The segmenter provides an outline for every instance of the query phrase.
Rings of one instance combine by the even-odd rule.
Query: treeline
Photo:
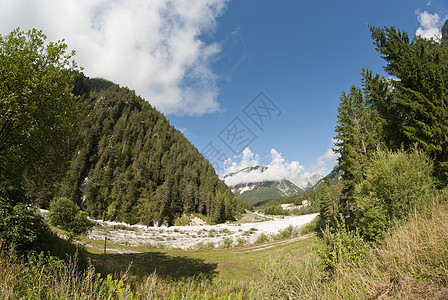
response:
[[[81,141],[73,157],[67,174],[62,181],[62,186],[59,194],[75,201],[92,217],[131,223],[156,224],[164,222],[171,224],[184,213],[201,213],[214,222],[221,222],[231,219],[240,212],[244,204],[235,197],[227,186],[219,179],[211,165],[185,137],[169,123],[162,113],[151,107],[149,103],[138,97],[130,90],[100,79],[89,79],[81,75],[76,81],[75,92],[83,101],[87,107],[87,112],[81,123],[79,134]]]

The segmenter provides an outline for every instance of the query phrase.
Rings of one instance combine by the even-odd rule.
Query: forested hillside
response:
[[[134,92],[104,80],[87,78],[82,76],[76,79],[75,92],[87,107],[85,116],[81,122],[79,135],[81,140],[62,184],[60,194],[74,200],[93,217],[132,223],[140,222],[145,224],[166,221],[170,224],[183,213],[202,213],[213,221],[220,222],[233,218],[242,205],[232,194],[229,188],[219,179],[211,165],[185,137],[169,123],[167,119],[147,102],[136,96]]]

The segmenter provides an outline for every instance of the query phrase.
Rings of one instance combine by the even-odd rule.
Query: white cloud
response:
[[[220,51],[220,46],[216,43],[207,44],[200,40],[201,35],[213,32],[216,26],[216,18],[222,14],[228,0],[206,0],[200,1],[178,0],[69,0],[62,1],[46,0],[1,0],[0,5],[0,32],[5,35],[17,27],[26,30],[33,27],[44,30],[50,41],[65,38],[69,46],[77,51],[76,59],[79,65],[84,67],[87,75],[93,77],[102,77],[131,88],[163,112],[193,115],[198,115],[219,110],[217,80],[217,75],[213,73],[210,64]]]
[[[240,158],[241,156],[241,159],[239,163],[234,162],[232,159],[228,158],[224,163],[224,174],[236,173],[237,172],[248,167],[254,167],[259,165],[260,164],[258,155],[254,155],[250,149],[250,148],[246,147],[242,152],[239,157],[235,158]]]
[[[240,184],[255,182],[272,181],[279,181],[285,179],[290,181],[300,187],[306,186],[306,180],[298,175],[304,168],[298,161],[286,162],[281,153],[274,149],[271,149],[270,155],[271,161],[269,165],[267,165],[265,170],[256,169],[249,172],[241,172],[232,176],[224,178],[226,185],[233,186]],[[259,166],[259,156],[253,154],[249,148],[246,148],[243,152],[240,163],[237,163],[230,159],[229,158],[226,162],[225,174],[233,173],[248,167]]]
[[[324,176],[328,174],[336,164],[338,155],[330,149],[324,154],[317,158],[316,164],[308,169],[306,169],[297,161],[288,162],[283,157],[276,149],[271,149],[270,154],[271,162],[267,165],[265,170],[256,169],[246,172],[241,172],[224,178],[225,183],[229,186],[234,186],[240,184],[268,181],[279,181],[285,179],[290,181],[299,187],[304,188],[310,183],[308,179],[317,175]],[[260,166],[259,156],[253,154],[249,148],[246,148],[241,156],[235,158],[241,161],[238,163],[229,158],[225,163],[225,169],[224,174],[228,174],[235,173],[248,167]]]
[[[326,151],[326,153],[318,157],[316,161],[316,164],[311,167],[306,171],[304,175],[307,177],[309,177],[317,174],[322,175],[328,175],[337,163],[337,160],[339,156],[337,153],[335,153],[331,148]]]
[[[441,23],[440,17],[437,13],[431,14],[426,11],[420,12],[422,11],[417,11],[416,13],[418,16],[418,20],[421,26],[417,29],[416,34],[424,38],[430,39],[433,38],[437,38],[437,39],[441,38],[441,29],[440,31]]]

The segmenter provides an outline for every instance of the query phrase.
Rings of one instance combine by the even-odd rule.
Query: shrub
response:
[[[298,228],[295,227],[291,225],[288,226],[288,227],[280,231],[279,232],[274,238],[275,239],[287,239],[292,238],[298,236],[299,232]]]
[[[262,233],[261,233],[257,238],[254,243],[257,244],[259,244],[266,243],[271,241],[271,237],[269,235]]]
[[[2,250],[11,251],[17,255],[21,255],[25,254],[30,250],[41,250],[42,242],[42,238],[48,233],[48,229],[41,216],[36,213],[35,209],[28,205],[23,203],[19,203],[14,205],[7,199],[0,197],[0,247]]]
[[[56,200],[50,203],[49,213],[49,222],[53,225],[61,228],[71,233],[75,234],[79,234],[84,233],[90,229],[94,224],[88,219],[86,214],[82,210],[81,212],[79,208],[74,202],[69,199],[64,197],[61,197]]]
[[[305,225],[300,228],[300,234],[303,235],[313,232],[321,232],[321,231],[325,226],[325,220],[318,215],[316,218],[309,223]]]
[[[269,206],[264,209],[264,213],[268,215],[287,215],[288,213],[287,211],[283,210],[280,203],[276,203]]]
[[[356,265],[362,262],[366,255],[368,250],[368,247],[357,231],[348,231],[346,227],[344,218],[341,217],[335,220],[336,224],[335,228],[331,228],[327,225],[326,229],[323,232],[322,238],[318,240],[317,247],[314,248],[316,253],[321,259],[322,270],[332,275],[340,265]]]
[[[434,188],[432,176],[433,164],[424,152],[414,148],[411,152],[399,151],[395,152],[378,150],[368,164],[366,170],[365,180],[355,186],[355,198],[357,211],[354,223],[355,227],[359,229],[363,237],[371,241],[382,238],[384,230],[390,226],[390,222],[394,220],[398,220],[408,215],[413,208],[424,208],[430,198]]]
[[[233,244],[233,240],[231,238],[227,237],[223,239],[222,242],[222,247],[225,248],[231,248]]]

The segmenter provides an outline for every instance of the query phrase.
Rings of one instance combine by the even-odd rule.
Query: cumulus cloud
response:
[[[430,39],[433,38],[441,38],[441,32],[440,28],[442,24],[441,25],[441,20],[439,15],[437,13],[431,14],[426,11],[420,12],[422,11],[417,11],[416,13],[418,17],[418,20],[421,26],[417,29],[416,34],[424,38]]]
[[[254,167],[260,165],[258,153],[257,156],[253,154],[249,147],[246,147],[242,152],[240,156],[236,157],[236,158],[240,158],[240,162],[238,163],[229,158],[224,162],[224,174],[236,173],[237,172],[248,167]]]
[[[339,155],[335,153],[331,148],[326,151],[326,153],[318,157],[316,161],[316,164],[307,169],[303,176],[309,177],[317,174],[322,175],[326,175],[330,173],[332,169],[336,166]]]
[[[234,186],[238,184],[243,184],[255,182],[272,181],[279,181],[285,179],[290,181],[300,187],[306,186],[307,181],[298,175],[304,168],[298,161],[286,162],[281,153],[274,149],[271,149],[270,155],[271,161],[263,170],[259,168],[245,172],[240,172],[232,176],[224,177],[225,183],[230,186]],[[249,148],[246,148],[243,152],[240,163],[237,163],[230,159],[226,160],[226,164],[225,174],[233,173],[249,167],[259,166],[259,156],[253,154]]]
[[[50,40],[65,39],[69,46],[77,51],[76,59],[79,65],[84,67],[88,76],[105,78],[131,88],[163,112],[193,115],[198,115],[219,110],[217,80],[217,75],[213,73],[210,64],[221,50],[219,43],[206,43],[201,40],[201,35],[212,33],[216,26],[216,20],[224,11],[227,0],[208,0],[200,1],[178,0],[68,0],[61,1],[47,0],[1,0],[0,5],[0,33],[6,34],[18,27],[24,30],[31,28],[42,29]]]
[[[263,169],[259,168],[244,172],[240,172],[229,176],[224,176],[224,182],[229,186],[235,186],[239,184],[244,184],[258,182],[288,180],[297,186],[303,189],[311,183],[314,183],[315,177],[320,178],[328,174],[336,164],[338,155],[330,149],[324,154],[317,158],[316,164],[308,169],[306,169],[297,161],[293,161],[289,162],[285,160],[280,152],[273,148],[270,152],[271,162]],[[236,162],[229,158],[225,163],[225,174],[230,174],[235,173],[249,167],[259,166],[259,156],[253,154],[249,148],[245,148],[241,156],[235,158],[241,161]]]

